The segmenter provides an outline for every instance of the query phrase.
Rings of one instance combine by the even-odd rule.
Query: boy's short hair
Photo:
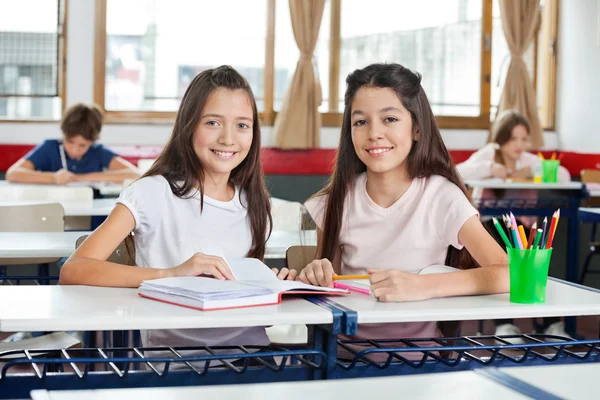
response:
[[[70,138],[78,136],[82,136],[85,140],[95,141],[97,140],[102,127],[103,119],[103,114],[100,108],[95,105],[88,106],[82,103],[78,103],[68,108],[65,112],[62,118],[60,127],[65,137]]]

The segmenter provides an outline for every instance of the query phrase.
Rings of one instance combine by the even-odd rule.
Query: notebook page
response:
[[[238,259],[230,259],[226,260],[227,263],[234,276],[237,281],[248,281],[252,280],[263,281],[278,281],[277,277],[269,267],[259,260],[254,258],[242,258]]]
[[[431,265],[422,269],[419,273],[420,274],[429,274],[444,273],[455,272],[459,271],[459,269],[444,265]]]

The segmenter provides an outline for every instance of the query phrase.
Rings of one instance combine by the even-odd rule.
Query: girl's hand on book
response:
[[[235,280],[233,275],[226,262],[220,257],[208,255],[201,253],[195,253],[193,256],[182,264],[169,270],[169,275],[175,277],[191,276],[210,275],[216,279],[223,280]]]
[[[276,268],[272,268],[272,270],[279,280],[295,280],[297,275],[297,271],[292,269],[291,270],[287,268],[281,268],[283,269],[279,270]]]
[[[419,301],[428,299],[427,292],[423,286],[422,275],[395,270],[373,269],[369,269],[371,289],[371,291],[377,300],[383,302],[392,302]]]
[[[333,276],[335,275],[333,267],[331,263],[328,259],[323,259],[319,260],[314,260],[303,269],[297,278],[304,283],[319,286],[333,288]]]

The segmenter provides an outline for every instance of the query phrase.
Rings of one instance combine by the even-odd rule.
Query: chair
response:
[[[64,229],[64,211],[62,206],[57,203],[49,203],[45,204],[15,205],[4,205],[0,206],[0,232],[62,232]],[[0,265],[47,264],[57,262],[61,258],[0,258]]]
[[[132,266],[135,266],[135,249],[132,245],[130,251],[128,251],[127,246],[124,240],[111,255],[107,260],[108,261],[114,263]],[[82,243],[86,240],[89,235],[83,235],[78,238],[76,242],[76,248],[79,248]]]
[[[316,258],[317,248],[316,246],[301,246],[291,246],[287,249],[286,254],[286,262],[287,268],[295,270],[299,273],[302,269]]]
[[[583,283],[585,276],[589,273],[593,273],[595,274],[600,273],[600,270],[591,270],[589,269],[592,258],[600,253],[600,241],[596,240],[597,224],[592,224],[591,232],[589,242],[589,251],[584,261],[579,283]],[[600,170],[585,169],[581,171],[581,181],[585,184],[600,184]],[[586,207],[596,207],[600,206],[600,197],[594,197],[584,202]]]
[[[28,201],[53,202],[82,201],[92,201],[94,196],[92,187],[86,186],[63,186],[36,184],[17,184],[4,182],[0,184],[0,200],[9,202]],[[64,230],[89,230],[91,226],[91,217],[64,217]]]
[[[138,170],[140,174],[143,174],[149,170],[152,166],[156,160],[157,159],[139,159],[137,165]]]
[[[271,198],[272,209],[273,227],[273,231],[299,231],[302,229],[303,213],[304,207],[302,203],[284,200],[276,198]]]

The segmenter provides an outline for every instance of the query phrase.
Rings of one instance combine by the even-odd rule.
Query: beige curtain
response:
[[[532,42],[539,22],[540,14],[540,0],[499,0],[502,23],[505,36],[511,55],[511,60],[507,72],[498,112],[508,109],[516,110],[525,116],[530,122],[530,132],[533,148],[540,148],[543,144],[543,137],[537,107],[535,89],[523,57],[524,53]]]
[[[322,100],[321,87],[318,80],[313,63],[313,54],[317,41],[325,4],[325,0],[289,0],[291,20],[294,36],[300,52],[300,57],[290,86],[286,95],[282,109],[279,113],[275,122],[276,146],[283,149],[295,149],[314,148],[319,146],[319,134],[321,126],[321,118],[318,108]]]

